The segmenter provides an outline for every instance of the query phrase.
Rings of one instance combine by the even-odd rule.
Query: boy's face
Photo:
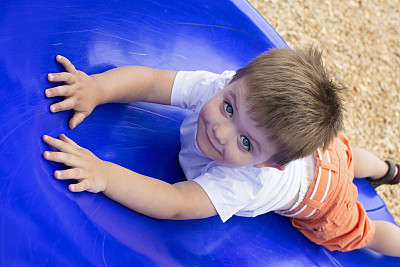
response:
[[[274,144],[268,140],[263,132],[257,127],[255,122],[250,119],[245,101],[246,87],[244,79],[242,78],[228,85],[204,105],[199,114],[196,141],[203,154],[224,166],[234,168],[252,165],[256,167],[262,167],[267,166],[274,167],[279,169],[281,167],[266,163],[277,150]]]

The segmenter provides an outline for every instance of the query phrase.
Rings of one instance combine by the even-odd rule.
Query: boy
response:
[[[233,215],[254,216],[272,211],[292,218],[292,224],[310,240],[331,250],[346,251],[366,247],[388,255],[400,256],[400,229],[392,224],[382,221],[371,221],[360,203],[356,202],[357,190],[352,181],[354,177],[366,177],[379,183],[399,183],[399,165],[383,162],[367,151],[357,148],[351,149],[348,141],[342,133],[342,107],[338,92],[339,88],[326,76],[319,51],[311,48],[307,50],[276,49],[265,53],[237,72],[226,71],[219,75],[206,72],[179,72],[153,69],[135,66],[117,68],[100,74],[89,76],[75,68],[65,57],[57,56],[56,60],[65,67],[67,72],[48,74],[49,81],[66,83],[45,91],[47,97],[64,96],[64,100],[51,106],[50,111],[57,112],[73,108],[74,114],[69,123],[71,130],[84,120],[97,105],[110,102],[127,103],[137,101],[144,101],[176,106],[192,110],[181,126],[181,142],[180,163],[188,180],[171,185],[159,180],[144,176],[109,162],[103,161],[62,134],[59,139],[43,136],[44,141],[61,152],[44,152],[45,159],[66,164],[71,169],[57,170],[53,175],[58,179],[76,179],[79,183],[68,186],[71,192],[102,192],[112,199],[136,211],[155,218],[176,219],[206,218],[218,214],[224,222]]]

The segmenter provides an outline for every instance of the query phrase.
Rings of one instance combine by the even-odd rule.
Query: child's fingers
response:
[[[75,78],[73,74],[69,72],[62,72],[58,73],[49,73],[48,76],[48,81],[53,82],[64,82],[68,84],[71,84],[75,82]]]
[[[53,147],[62,152],[72,154],[75,152],[76,148],[70,144],[62,140],[58,139],[45,135],[43,137],[43,141],[49,145]]]
[[[74,109],[75,105],[75,102],[71,97],[60,102],[54,104],[50,106],[50,110],[52,113],[69,110]]]
[[[74,66],[67,58],[60,55],[57,55],[56,58],[57,62],[58,62],[63,65],[66,70],[71,73],[75,72],[76,70]]]
[[[69,123],[70,130],[71,129],[73,129],[83,121],[87,116],[85,113],[81,112],[76,112],[72,118],[71,119]]]
[[[77,149],[81,149],[82,148],[71,139],[65,135],[63,134],[62,133],[59,137],[59,139],[71,145]]]
[[[88,190],[90,186],[89,182],[85,179],[80,182],[76,184],[72,184],[68,187],[71,192],[80,192]]]
[[[62,170],[58,170],[54,172],[54,177],[57,179],[61,180],[76,179],[80,179],[84,178],[84,176],[82,170],[79,168],[72,168],[70,169]]]
[[[67,153],[61,152],[45,151],[43,154],[43,155],[46,160],[55,162],[62,163],[65,165],[72,167],[78,167],[81,165],[79,161],[76,156]]]
[[[75,89],[73,85],[63,85],[59,86],[51,88],[45,90],[45,93],[47,97],[52,97],[61,96],[68,97],[73,95],[75,91],[74,89]]]

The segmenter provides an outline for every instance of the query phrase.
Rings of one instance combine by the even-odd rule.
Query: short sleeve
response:
[[[205,173],[204,173],[193,180],[199,184],[207,194],[214,206],[222,221],[225,222],[227,220],[254,200],[260,191],[262,187],[259,177],[260,177],[255,168],[241,168],[233,169],[221,166],[220,164],[212,167]]]
[[[174,82],[171,95],[171,104],[178,107],[195,111],[200,109],[205,103],[227,85],[228,85],[235,73],[234,71],[225,71],[221,74],[217,74],[205,71],[179,71],[176,76]]]

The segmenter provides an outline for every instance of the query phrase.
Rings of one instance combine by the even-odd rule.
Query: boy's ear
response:
[[[268,167],[275,168],[281,171],[283,171],[285,168],[285,166],[282,166],[278,164],[274,163],[263,162],[265,163],[261,163],[253,165],[253,166],[257,168]]]

